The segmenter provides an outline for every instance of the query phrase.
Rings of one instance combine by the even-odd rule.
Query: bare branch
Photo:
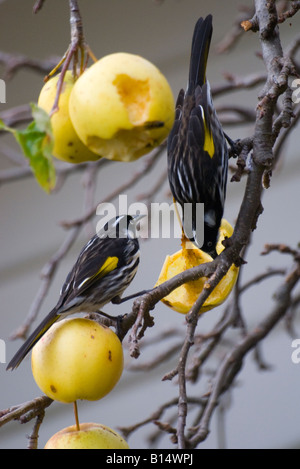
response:
[[[48,74],[52,68],[56,65],[57,61],[57,57],[52,57],[43,60],[30,58],[24,55],[18,55],[4,52],[0,51],[0,63],[4,65],[4,80],[10,80],[15,74],[18,71],[22,68],[27,68],[40,73]]]
[[[214,85],[212,88],[212,94],[214,98],[218,97],[218,96],[231,91],[237,91],[243,89],[250,89],[260,85],[265,82],[267,76],[266,73],[258,73],[252,74],[246,77],[241,78],[236,76],[232,74],[227,73],[223,75],[228,83],[223,83],[219,85]]]
[[[30,449],[36,449],[38,448],[38,444],[39,430],[44,418],[45,414],[45,410],[43,409],[42,409],[37,416],[36,419],[32,432],[28,437],[29,439],[27,448]]]
[[[0,412],[0,427],[10,421],[14,420],[18,420],[22,423],[27,422],[38,415],[50,405],[54,402],[49,397],[45,396],[41,396],[22,404],[14,406]]]
[[[190,440],[190,447],[195,447],[206,438],[209,430],[209,424],[213,411],[218,403],[219,397],[233,380],[240,368],[244,357],[249,351],[255,347],[257,343],[263,339],[283,317],[290,305],[291,293],[300,278],[300,274],[299,265],[296,265],[291,271],[279,289],[277,289],[276,298],[277,302],[272,312],[258,325],[239,343],[227,354],[220,366],[215,376],[210,396],[197,432]]]
[[[292,0],[290,9],[286,11],[278,16],[278,23],[282,23],[288,19],[294,16],[300,8],[300,1],[298,0]]]
[[[217,45],[216,48],[217,52],[220,54],[227,52],[237,45],[238,40],[244,32],[241,26],[241,23],[254,14],[253,8],[246,7],[240,8],[240,12],[237,16],[230,31],[226,35]]]

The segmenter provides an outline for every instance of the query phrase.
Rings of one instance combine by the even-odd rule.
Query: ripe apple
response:
[[[40,389],[52,399],[67,403],[73,402],[80,399],[91,400],[91,401],[100,399],[110,392],[120,379],[123,369],[123,351],[121,343],[118,337],[110,328],[103,326],[96,322],[85,318],[73,318],[62,320],[54,324],[35,345],[32,351],[32,372],[35,380]]]
[[[67,427],[54,434],[48,441],[43,449],[130,449],[127,443],[117,432],[106,426],[95,423],[81,423],[79,431],[75,425]]]
[[[192,248],[184,247],[179,251],[170,256],[167,256],[158,279],[156,286],[173,277],[181,272],[193,267],[213,260],[210,255],[193,246]],[[162,299],[162,302],[179,313],[187,314],[197,299],[203,289],[206,279],[204,276],[197,280],[188,282],[175,289],[168,295]],[[224,302],[230,293],[236,282],[239,270],[233,263],[229,270],[209,296],[201,308],[199,314],[210,310]],[[222,242],[226,237],[230,237],[233,233],[233,229],[229,223],[223,218],[219,232],[219,238],[216,248],[218,255],[224,248]]]
[[[171,89],[164,75],[149,61],[137,55],[126,53],[115,53],[104,57],[95,63],[78,78],[71,93],[69,105],[70,116],[75,129],[84,144],[91,150],[101,156],[109,159],[123,161],[132,161],[147,153],[162,142],[167,136],[173,125],[175,113],[174,100]]]
[[[59,100],[59,109],[51,117],[51,121],[54,140],[54,144],[53,155],[57,158],[64,161],[72,163],[78,163],[98,160],[99,156],[94,153],[83,144],[76,133],[69,115],[69,100],[70,94],[75,82],[72,71],[67,71],[65,76],[63,85]],[[55,99],[57,88],[57,84],[60,74],[58,74],[45,83],[40,93],[37,105],[50,114]]]

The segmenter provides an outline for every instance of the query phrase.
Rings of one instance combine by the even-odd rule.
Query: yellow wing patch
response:
[[[95,274],[90,277],[88,277],[82,281],[78,287],[78,289],[81,289],[85,283],[89,282],[90,283],[96,279],[100,279],[116,268],[118,263],[118,257],[108,257],[101,267],[100,268]]]
[[[206,151],[209,155],[212,159],[213,158],[215,151],[214,143],[212,134],[207,127],[206,124],[205,119],[204,121],[204,151]]]
[[[93,278],[101,278],[116,268],[118,264],[118,257],[108,257],[104,263],[96,274],[94,274]]]

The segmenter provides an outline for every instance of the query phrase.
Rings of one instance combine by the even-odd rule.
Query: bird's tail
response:
[[[206,68],[208,56],[212,34],[213,29],[212,24],[212,15],[208,15],[205,19],[199,18],[195,26],[192,42],[190,65],[189,74],[189,88],[193,91],[197,85],[203,86],[206,80]]]
[[[38,326],[15,354],[9,363],[6,369],[8,370],[12,370],[18,367],[21,362],[30,351],[33,347],[38,341],[46,332],[60,317],[57,313],[56,308],[52,310]]]

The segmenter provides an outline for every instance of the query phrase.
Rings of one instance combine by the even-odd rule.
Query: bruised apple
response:
[[[94,153],[83,144],[76,133],[69,115],[69,100],[70,94],[75,82],[72,71],[67,71],[64,78],[64,81],[58,104],[59,108],[51,117],[51,122],[54,139],[54,144],[53,155],[58,159],[71,163],[78,163],[98,160],[99,156]],[[40,93],[38,101],[38,106],[50,113],[55,100],[57,88],[57,84],[60,73],[45,83]]]
[[[67,427],[54,434],[48,441],[43,449],[130,449],[127,443],[117,432],[106,426],[95,423],[81,423],[79,431],[75,425]]]
[[[37,385],[46,395],[55,400],[68,403],[81,399],[93,401],[100,399],[110,392],[120,379],[123,369],[123,351],[121,343],[116,334],[110,328],[105,327],[94,321],[84,318],[73,318],[62,320],[53,325],[36,344],[32,351],[32,372]]]
[[[103,157],[113,160],[126,161],[132,161],[149,152],[166,138],[173,125],[175,112],[173,95],[167,80],[157,67],[145,59],[137,55],[126,53],[115,53],[104,57],[95,63],[79,77],[71,92],[69,106],[70,116],[75,129],[83,143],[92,151]]]
[[[211,256],[192,245],[192,248],[183,246],[181,250],[166,258],[156,285],[157,286],[178,274],[188,269],[213,260]],[[168,295],[162,299],[162,302],[179,313],[187,314],[197,299],[202,290],[207,279],[202,277],[197,280],[188,282],[175,289]],[[200,310],[199,314],[210,310],[224,302],[230,293],[236,282],[239,270],[233,263],[229,270],[212,292],[204,303]],[[233,233],[233,229],[226,219],[222,219],[216,250],[218,254],[224,249],[222,242],[226,237],[230,237]]]

